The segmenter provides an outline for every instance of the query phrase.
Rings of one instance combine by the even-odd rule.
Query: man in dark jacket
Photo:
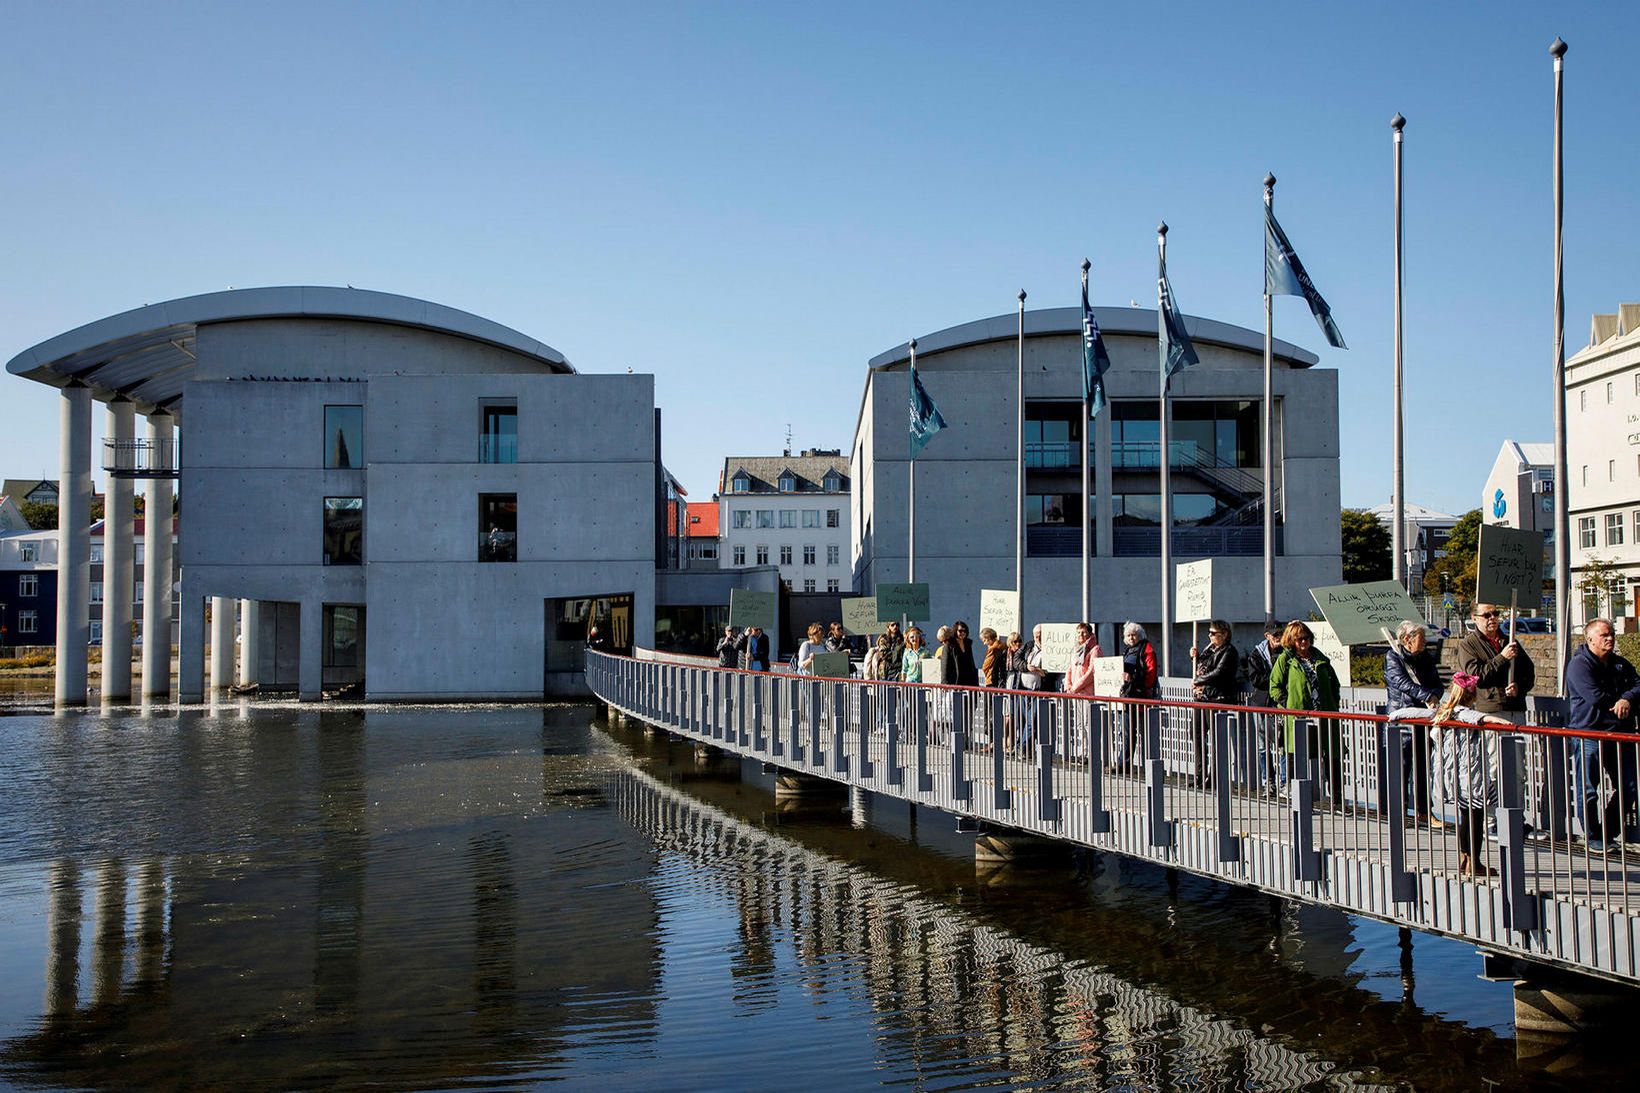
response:
[[[1194,660],[1193,696],[1197,702],[1233,704],[1239,699],[1239,654],[1231,642],[1231,627],[1225,620],[1215,619],[1210,622],[1208,631],[1209,643],[1200,650],[1192,646],[1189,654]],[[1198,710],[1194,728],[1194,745],[1197,781],[1204,787],[1211,784],[1211,775],[1208,766],[1207,740],[1212,718],[1212,711]]]
[[[1427,647],[1427,633],[1422,622],[1403,621],[1386,653],[1384,669],[1389,712],[1410,718],[1427,719],[1432,717],[1442,693],[1439,669],[1433,654]],[[1415,818],[1422,821],[1429,816],[1428,802],[1431,779],[1429,726],[1408,726],[1402,728],[1400,734],[1406,799],[1413,805]]]
[[[1477,603],[1472,610],[1477,629],[1463,636],[1458,645],[1456,671],[1476,676],[1479,680],[1472,708],[1482,713],[1517,713],[1526,710],[1526,697],[1536,681],[1533,663],[1517,641],[1505,641],[1500,622],[1501,612],[1496,605]]]
[[[731,625],[724,628],[723,635],[717,646],[717,650],[719,666],[723,668],[733,668],[738,667],[740,640],[735,627]]]
[[[1632,664],[1615,652],[1615,634],[1611,621],[1595,618],[1584,627],[1585,644],[1574,653],[1567,666],[1568,728],[1588,732],[1635,733],[1635,710],[1640,709],[1640,678]],[[1591,849],[1603,849],[1605,840],[1636,841],[1636,747],[1640,745],[1639,736],[1634,743],[1609,740],[1575,739],[1572,744],[1580,761],[1570,763],[1578,811]],[[1600,806],[1603,777],[1612,779],[1615,792],[1603,810]]]

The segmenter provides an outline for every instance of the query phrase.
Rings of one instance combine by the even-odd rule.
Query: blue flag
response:
[[[909,406],[910,418],[909,426],[910,456],[913,460],[934,435],[947,424],[924,387],[914,365],[910,370],[911,378]]]
[[[1087,285],[1085,279],[1082,288],[1083,329],[1083,377],[1084,399],[1089,409],[1090,418],[1097,416],[1108,405],[1103,375],[1109,370],[1111,363],[1097,322],[1089,303]]]
[[[1159,272],[1159,305],[1161,330],[1159,346],[1164,392],[1169,389],[1171,377],[1183,368],[1200,363],[1199,359],[1185,330],[1172,293],[1164,261]]]
[[[1272,209],[1265,205],[1265,294],[1301,296],[1305,299],[1330,345],[1337,348],[1347,348],[1338,327],[1332,318],[1329,306],[1319,293],[1275,218]]]

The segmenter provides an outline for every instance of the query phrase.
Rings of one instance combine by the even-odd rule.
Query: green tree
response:
[[[19,506],[24,517],[33,530],[55,530],[58,526],[58,507],[57,503],[37,502],[24,502]],[[91,504],[90,522],[94,523],[104,517],[104,497],[98,495]]]
[[[1372,514],[1364,510],[1351,509],[1341,512],[1341,531],[1344,581],[1348,583],[1385,580],[1392,576],[1390,531]]]
[[[1476,561],[1481,514],[1478,508],[1465,513],[1454,526],[1444,549],[1444,555],[1425,573],[1424,584],[1426,593],[1433,595],[1451,594],[1465,601],[1473,597],[1476,581]]]
[[[1625,583],[1623,575],[1612,563],[1590,554],[1578,577],[1577,586],[1585,602],[1585,612],[1591,618],[1607,610],[1614,615],[1619,614],[1618,606],[1625,607],[1616,598],[1624,589]]]

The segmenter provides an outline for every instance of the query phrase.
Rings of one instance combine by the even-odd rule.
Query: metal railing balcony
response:
[[[180,468],[180,439],[174,438],[168,441],[140,440],[120,441],[112,439],[104,439],[102,469],[112,477],[124,479],[145,479],[178,478]]]
[[[517,462],[517,436],[513,434],[481,434],[479,438],[479,451],[478,462],[488,464],[513,464]]]
[[[1025,445],[1025,464],[1027,469],[1047,470],[1060,469],[1075,469],[1079,471],[1081,466],[1081,445],[1079,441],[1056,441],[1052,442],[1030,442]]]
[[[1348,691],[1344,712],[1282,712],[1254,706],[1192,703],[1187,680],[1165,680],[1158,699],[1133,699],[741,672],[698,658],[619,657],[588,651],[585,676],[593,693],[616,710],[737,755],[1000,826],[1217,878],[1228,883],[1462,939],[1509,959],[1552,964],[1630,984],[1640,979],[1640,817],[1635,813],[1638,734],[1571,732],[1549,724],[1479,725],[1389,719],[1372,692]],[[1537,703],[1538,721],[1557,720],[1559,706]]]

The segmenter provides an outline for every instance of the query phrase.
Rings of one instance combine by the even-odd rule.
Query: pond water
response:
[[[1519,1060],[1508,986],[1480,981],[1473,949],[1104,857],[1069,857],[1032,871],[979,872],[951,817],[884,799],[776,801],[761,767],[707,755],[667,736],[605,725],[590,706],[326,707],[260,702],[204,709],[98,712],[0,711],[0,1081],[27,1088],[433,1089],[565,1086],[622,1089],[1090,1088],[1520,1088],[1619,1080],[1622,1066],[1570,1050]]]

